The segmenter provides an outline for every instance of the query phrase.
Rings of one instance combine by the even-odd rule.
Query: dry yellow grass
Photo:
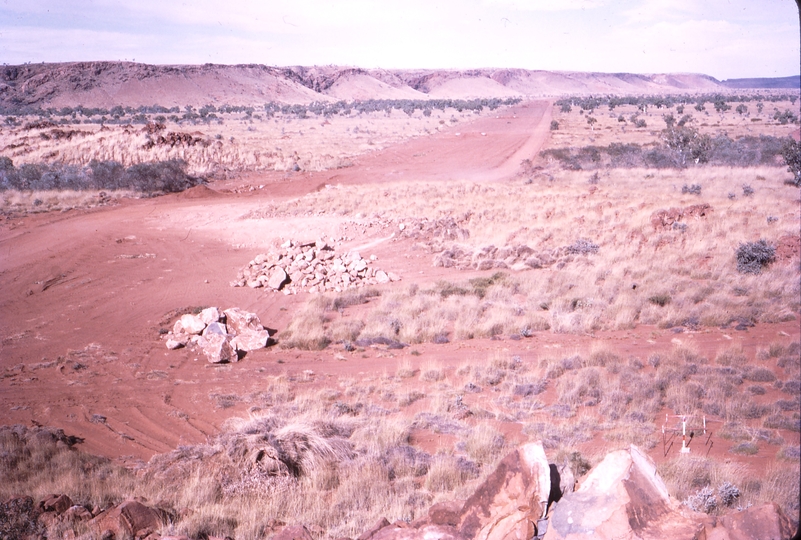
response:
[[[0,213],[34,213],[56,211],[67,211],[80,208],[90,208],[101,205],[112,204],[118,199],[135,197],[139,195],[132,191],[125,190],[105,191],[96,190],[78,191],[66,190],[28,191],[8,190],[0,193]]]
[[[491,471],[503,451],[519,441],[501,438],[501,425],[523,423],[521,439],[542,440],[550,456],[574,456],[578,446],[593,441],[595,452],[637,444],[654,449],[664,406],[677,414],[706,415],[726,425],[720,445],[759,440],[760,448],[780,447],[790,457],[798,447],[786,446],[769,417],[797,426],[797,413],[772,404],[768,409],[741,390],[750,358],[742,349],[724,349],[707,359],[691,348],[678,347],[652,359],[622,358],[603,348],[516,358],[497,350],[483,362],[463,364],[453,371],[424,359],[416,366],[405,356],[394,373],[359,375],[332,381],[328,388],[308,390],[287,376],[265,378],[263,391],[247,396],[230,396],[231,401],[251,403],[252,417],[228,421],[219,439],[156,458],[137,476],[102,461],[35,440],[23,441],[0,430],[0,495],[66,493],[82,504],[107,504],[135,495],[166,503],[176,510],[191,509],[165,528],[164,533],[262,538],[269,519],[309,525],[317,536],[356,536],[379,518],[415,520],[436,500],[465,496]],[[603,170],[593,185],[590,173],[546,169],[532,182],[413,184],[344,187],[317,192],[287,203],[266,206],[251,215],[290,216],[313,213],[362,221],[454,218],[471,232],[467,248],[524,243],[540,253],[586,238],[599,246],[598,254],[572,255],[563,265],[495,275],[492,269],[477,283],[455,271],[448,281],[388,290],[355,313],[334,297],[314,296],[279,336],[282,345],[317,349],[331,342],[381,336],[413,343],[441,338],[464,339],[530,331],[577,332],[630,328],[640,325],[721,325],[735,318],[767,323],[799,317],[799,267],[776,263],[757,276],[738,274],[734,253],[740,242],[799,234],[799,191],[782,183],[788,175],[783,168],[708,168],[679,170]],[[428,120],[355,118],[321,127],[316,120],[227,125],[222,145],[158,154],[158,159],[184,157],[197,172],[216,165],[257,168],[336,166],[353,154],[366,150],[368,122],[375,119],[374,145],[408,136]],[[762,480],[730,463],[699,459],[670,462],[660,468],[675,496],[685,498],[697,487],[731,481],[743,486],[744,502],[778,501],[792,516],[797,514],[798,460],[791,457],[777,463]],[[118,131],[92,134],[64,149],[57,159],[115,159],[125,163],[147,158],[136,136]],[[586,130],[576,112],[555,135],[554,144],[579,145],[620,141],[611,117]],[[704,218],[685,218],[686,229],[654,230],[650,217],[658,210],[702,203],[713,208]],[[259,444],[274,444],[296,466],[297,474],[269,474],[259,462]],[[413,431],[453,434],[456,442],[426,453],[410,445]],[[781,356],[785,345],[775,342],[761,353],[761,362]],[[39,146],[14,158],[40,160],[52,149]],[[331,146],[331,133],[353,133],[356,126],[360,132],[336,148]],[[31,200],[34,194],[7,194],[9,206]],[[702,184],[702,195],[681,194],[682,184]],[[280,153],[263,158],[253,152],[258,144]],[[3,130],[4,143],[19,141],[20,133]],[[739,196],[743,183],[756,189],[752,197]],[[555,390],[556,398],[545,403],[545,388]],[[629,133],[640,144],[646,132]],[[431,241],[431,256],[444,245]],[[392,130],[408,120],[407,131]],[[797,376],[790,369],[781,382]]]
[[[0,146],[17,167],[28,163],[54,162],[83,166],[93,160],[118,162],[127,167],[139,163],[180,159],[187,161],[189,173],[195,175],[224,174],[228,171],[291,170],[297,165],[300,169],[315,171],[349,166],[353,156],[380,149],[412,137],[423,136],[475,117],[497,113],[486,108],[481,114],[446,109],[425,117],[419,109],[412,116],[395,109],[388,116],[384,111],[343,116],[298,118],[279,113],[274,117],[249,117],[239,114],[226,115],[223,123],[215,121],[204,124],[166,122],[162,135],[169,132],[186,133],[201,141],[191,145],[184,144],[147,146],[148,139],[142,125],[128,126],[85,124],[61,124],[56,127],[26,130],[21,127],[0,126]],[[49,136],[54,128],[66,133],[78,132],[68,138]],[[21,126],[33,121],[39,121],[38,117],[19,118]]]
[[[596,191],[590,192],[586,173],[553,171],[554,180],[527,185],[516,183],[469,183],[343,187],[311,194],[296,200],[260,209],[267,216],[291,216],[301,209],[316,208],[318,214],[347,217],[362,213],[360,221],[385,220],[401,223],[413,217],[432,220],[463,215],[460,225],[470,231],[468,251],[488,245],[526,244],[537,253],[568,245],[583,237],[600,246],[597,254],[571,256],[565,265],[515,272],[483,291],[483,298],[474,294],[446,294],[447,286],[472,290],[454,271],[453,282],[386,294],[366,318],[362,336],[393,335],[406,342],[429,341],[446,331],[458,339],[517,333],[527,326],[536,331],[549,328],[555,332],[591,332],[601,329],[627,329],[643,323],[665,327],[684,325],[721,326],[735,320],[774,322],[791,320],[799,315],[801,291],[798,263],[775,263],[758,275],[737,273],[735,254],[739,244],[763,238],[775,243],[784,236],[796,236],[801,225],[798,190],[782,183],[788,175],[782,168],[708,168],[679,170],[605,170]],[[684,217],[681,229],[653,227],[652,216],[660,210],[691,207],[702,203],[711,206],[704,217]],[[728,192],[743,184],[752,184],[756,194],[729,199]],[[702,195],[681,194],[681,186],[694,183],[703,185]],[[437,250],[448,245],[431,243],[431,258]]]
[[[786,137],[798,129],[797,125],[790,123],[782,125],[773,120],[774,107],[781,111],[790,110],[798,114],[798,101],[793,104],[789,100],[773,103],[765,103],[762,114],[757,113],[756,102],[747,103],[749,110],[748,114],[741,115],[736,112],[737,103],[731,103],[732,108],[724,113],[716,112],[713,105],[709,103],[705,104],[706,111],[700,112],[694,109],[694,104],[685,105],[683,113],[677,113],[677,107],[665,108],[649,107],[644,114],[634,105],[621,105],[610,111],[607,106],[602,106],[590,113],[574,106],[569,114],[561,112],[559,107],[554,107],[553,117],[559,124],[559,129],[551,133],[552,140],[549,146],[553,148],[568,147],[582,147],[590,145],[606,146],[612,143],[634,143],[644,146],[659,141],[660,131],[667,127],[662,115],[672,114],[677,122],[686,114],[693,118],[688,124],[703,133],[714,135],[723,131],[733,138],[748,135],[768,135],[778,137]],[[646,127],[638,128],[633,125],[630,118],[635,115],[639,120],[646,120]],[[594,118],[598,121],[591,126],[587,122],[588,115]],[[626,121],[621,123],[618,118],[622,115]]]
[[[54,492],[67,494],[80,504],[106,506],[137,495],[166,506],[176,516],[161,532],[173,534],[230,536],[247,540],[264,537],[269,520],[306,524],[318,537],[356,536],[380,518],[416,520],[433,502],[467,496],[511,447],[525,440],[542,440],[552,463],[565,459],[580,465],[600,460],[604,452],[634,443],[649,449],[659,445],[662,406],[698,418],[701,411],[725,425],[715,439],[716,446],[758,441],[759,451],[797,453],[797,447],[787,446],[775,429],[762,427],[762,420],[749,415],[751,402],[731,381],[741,374],[742,366],[722,366],[687,346],[677,346],[650,360],[623,359],[609,349],[595,345],[538,359],[531,353],[518,356],[499,349],[488,353],[485,361],[465,363],[453,371],[423,356],[413,366],[411,354],[400,359],[396,374],[344,376],[320,388],[284,375],[264,378],[262,392],[232,398],[252,404],[250,417],[229,419],[207,444],[185,446],[155,458],[136,475],[102,460],[79,453],[25,428],[0,429],[0,497],[27,492],[39,498]],[[776,501],[790,514],[797,500],[797,458],[780,458],[763,477],[735,464],[700,458],[675,460],[659,467],[675,497],[684,498],[704,486],[730,481],[742,490],[742,504]],[[454,438],[428,453],[412,445],[415,433],[451,434]],[[796,345],[777,341],[770,346],[777,355],[798,349]],[[504,426],[523,423],[523,435],[507,438]],[[556,399],[543,402],[548,386],[556,390]],[[776,409],[769,412],[791,420],[793,413]],[[593,447],[583,457],[576,449],[591,442]],[[720,353],[751,356],[737,349]],[[716,414],[707,408],[724,403]]]

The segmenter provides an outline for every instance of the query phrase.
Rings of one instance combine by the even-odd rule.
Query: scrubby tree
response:
[[[697,129],[689,127],[684,126],[680,127],[669,127],[662,131],[662,139],[667,147],[677,152],[679,156],[679,161],[682,166],[686,165],[688,158],[696,163],[706,163],[709,159],[709,154],[712,146],[712,142],[709,136],[700,134]]]
[[[797,187],[801,187],[801,142],[790,139],[783,146],[781,153],[785,164],[788,168],[787,170],[793,174],[792,184]]]
[[[738,272],[748,274],[758,274],[775,259],[775,248],[763,239],[756,242],[741,243],[736,252],[737,266]]]
[[[594,124],[597,123],[597,119],[591,116],[587,116],[587,122],[590,126],[592,131],[593,130],[594,132]]]
[[[554,120],[552,120],[550,124],[550,130],[554,131],[559,129],[559,125],[558,121]]]

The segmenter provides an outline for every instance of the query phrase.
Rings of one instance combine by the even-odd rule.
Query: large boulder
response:
[[[233,361],[237,361],[238,357],[230,342],[227,337],[216,333],[210,333],[205,336],[200,337],[197,342],[198,347],[203,351],[209,363],[221,363]]]
[[[247,352],[266,347],[269,341],[270,335],[267,330],[261,330],[259,331],[246,331],[234,337],[231,341],[231,346],[237,350]]]
[[[419,527],[413,527],[400,523],[396,523],[383,528],[369,537],[369,540],[469,540],[461,535],[455,528],[447,526],[440,526],[431,524],[423,525]]]
[[[256,314],[244,311],[238,308],[230,308],[224,312],[226,316],[227,326],[230,332],[235,336],[231,341],[231,345],[234,349],[247,352],[266,347],[270,337],[269,332],[263,328],[259,318]]]
[[[302,525],[296,525],[287,527],[286,527],[276,535],[272,537],[272,540],[314,540],[307,528]]]
[[[92,520],[93,516],[91,512],[83,506],[75,505],[67,509],[61,517],[65,522],[73,524],[75,523]]]
[[[769,503],[764,505],[752,507],[720,517],[713,528],[707,527],[706,534],[707,540],[779,540],[792,538],[793,532],[789,520],[775,503]]]
[[[215,307],[211,307],[204,309],[200,312],[199,317],[202,322],[207,325],[214,323],[219,321],[220,317],[219,310]]]
[[[459,527],[460,534],[466,538],[489,540],[516,539],[527,540],[536,534],[536,522],[545,515],[551,487],[550,470],[541,442],[527,444],[505,457],[484,482],[465,503],[462,509]]]
[[[184,333],[191,334],[200,334],[205,329],[206,325],[199,316],[191,314],[183,314],[179,320]],[[179,330],[174,328],[174,333],[179,333]]]
[[[279,290],[288,282],[289,278],[285,270],[279,267],[274,267],[269,275],[269,279],[267,281],[267,286],[274,290]]]
[[[162,511],[147,506],[135,500],[129,500],[100,514],[88,523],[88,527],[100,536],[107,536],[110,531],[116,538],[130,537],[135,538],[143,538],[152,533],[159,531],[166,523],[166,514]]]
[[[40,502],[40,509],[45,512],[54,512],[57,514],[61,514],[68,510],[73,504],[71,499],[66,495],[58,495],[54,494],[46,497]]]
[[[235,335],[239,335],[247,331],[261,331],[263,327],[257,315],[253,313],[247,312],[238,308],[230,308],[224,311],[226,318],[226,326],[229,332]]]
[[[703,528],[702,524],[681,512],[677,502],[670,499],[666,486],[657,474],[654,462],[636,446],[632,445],[630,449],[611,452],[589,474],[576,491],[564,495],[551,514],[544,540],[579,540],[624,538],[643,540],[673,538],[696,538]]]
[[[376,536],[378,532],[390,526],[390,522],[385,518],[381,518],[378,522],[375,523],[372,527],[361,534],[356,540],[372,540]]]

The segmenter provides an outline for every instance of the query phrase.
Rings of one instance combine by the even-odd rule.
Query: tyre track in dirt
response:
[[[533,156],[548,137],[551,104],[543,100],[497,111],[497,116],[480,118],[361,157],[349,169],[294,175],[289,182],[277,174],[267,175],[274,183],[260,196],[222,194],[206,189],[152,199],[126,200],[116,206],[58,214],[40,214],[15,220],[14,228],[0,229],[0,368],[7,376],[0,379],[0,424],[36,422],[57,427],[87,439],[84,448],[96,454],[142,460],[180,444],[205,441],[234,412],[214,400],[215,394],[254,395],[264,388],[264,368],[275,374],[275,355],[300,358],[306,356],[274,351],[251,355],[234,367],[208,369],[192,350],[166,352],[157,332],[169,322],[169,314],[191,306],[239,307],[257,312],[268,327],[280,328],[306,297],[273,295],[228,286],[236,272],[257,250],[232,247],[241,236],[259,243],[292,231],[305,230],[311,236],[335,229],[338,222],[263,220],[259,225],[239,219],[264,201],[306,193],[336,177],[335,182],[349,184],[402,181],[496,180],[515,175],[523,158]],[[382,266],[407,265],[402,248],[395,248],[381,261]],[[35,364],[53,365],[32,371]]]

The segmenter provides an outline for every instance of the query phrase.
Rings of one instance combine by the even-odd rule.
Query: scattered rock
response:
[[[314,540],[307,528],[302,525],[296,525],[294,526],[286,527],[278,534],[272,537],[272,540]]]
[[[390,522],[386,518],[382,518],[369,529],[359,536],[357,540],[370,540],[382,529],[386,527],[390,526]]]
[[[204,337],[210,334],[214,334],[226,337],[229,335],[226,325],[222,323],[218,322],[212,322],[203,330],[202,335]]]
[[[370,264],[375,258],[364,259],[357,251],[339,255],[322,240],[309,243],[297,243],[289,240],[281,244],[281,250],[258,255],[241,270],[231,285],[237,287],[265,288],[269,290],[290,293],[302,291],[314,292],[341,291],[350,288],[401,280],[399,275],[370,268]]]
[[[270,337],[269,331],[263,327],[257,315],[237,308],[231,308],[223,312],[214,306],[203,310],[199,316],[183,315],[175,324],[172,331],[164,335],[166,348],[172,350],[185,346],[199,347],[210,363],[236,362],[239,358],[237,351],[248,352],[266,347],[269,343]]]
[[[785,235],[777,239],[775,251],[775,258],[777,262],[782,263],[797,260],[801,257],[801,236],[797,235]]]
[[[166,346],[169,350],[173,350],[177,349],[186,345],[186,341],[177,340],[172,338],[166,340],[165,344]]]
[[[69,509],[73,504],[71,499],[66,495],[54,495],[56,494],[45,497],[39,504],[41,511],[48,512],[52,511],[60,515]]]
[[[705,217],[713,211],[711,205],[704,203],[690,206],[683,209],[677,208],[662,209],[657,211],[652,214],[650,219],[652,226],[655,231],[664,230],[668,230],[676,228],[676,224],[687,218],[693,218],[697,219]]]

